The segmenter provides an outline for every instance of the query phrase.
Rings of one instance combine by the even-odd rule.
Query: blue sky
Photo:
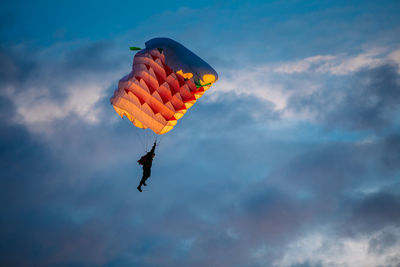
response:
[[[400,266],[400,20],[400,3],[396,1],[161,1],[2,1],[0,5],[0,226],[0,264],[6,266],[287,266]],[[119,118],[108,102],[120,79],[130,71],[134,54],[128,46],[144,47],[144,42],[155,37],[170,37],[182,43],[212,65],[219,74],[219,80],[187,113],[172,131],[163,136],[153,164],[152,175],[143,193],[136,190],[142,171],[136,161],[144,151],[146,133]]]

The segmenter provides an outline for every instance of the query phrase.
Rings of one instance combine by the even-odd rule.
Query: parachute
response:
[[[125,116],[137,127],[146,129],[148,128],[158,135],[162,135],[173,129],[177,122],[187,111],[218,79],[218,74],[211,66],[195,54],[179,43],[169,38],[155,38],[145,42],[146,48],[131,47],[131,50],[139,50],[134,57],[132,71],[120,80],[118,86],[110,100],[115,110],[121,117]]]

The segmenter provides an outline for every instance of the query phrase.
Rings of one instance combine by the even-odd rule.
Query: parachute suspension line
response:
[[[153,142],[155,133],[151,130],[149,130],[149,135],[148,139],[149,145],[149,151],[153,145]]]
[[[146,148],[146,152],[150,151],[149,150],[149,142],[151,133],[149,133],[150,129],[145,129],[145,134]]]
[[[137,133],[136,128],[134,131],[138,139],[141,144],[142,149],[144,149],[145,148],[145,144],[142,138],[138,132]]]
[[[155,142],[157,145],[158,147],[161,143],[162,137],[161,135],[159,139],[158,136],[157,136],[155,140]]]
[[[143,134],[139,133],[143,136],[144,140],[144,145],[143,150],[146,151],[147,151],[147,146],[146,135],[146,131],[145,129]]]
[[[150,144],[149,145],[149,150],[152,147],[158,135],[152,130],[149,129],[150,132],[148,137],[147,140]],[[156,115],[156,111],[155,113],[154,111],[150,114],[153,120],[150,122],[151,128],[154,128],[156,123],[154,122],[157,121]],[[152,106],[154,100],[152,99],[151,98],[149,104]]]

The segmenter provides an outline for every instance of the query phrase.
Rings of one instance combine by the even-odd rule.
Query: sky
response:
[[[0,266],[239,266],[243,267],[400,266],[400,15],[400,1],[136,1],[3,1],[0,7]],[[151,137],[148,132],[134,127],[127,119],[121,119],[111,106],[109,100],[122,77],[130,72],[134,53],[129,46],[144,47],[144,42],[155,37],[169,37],[181,43],[205,60],[219,73],[219,79],[178,123],[172,131],[160,137],[150,179],[141,194],[136,188],[141,177],[141,169],[136,162],[148,147]]]

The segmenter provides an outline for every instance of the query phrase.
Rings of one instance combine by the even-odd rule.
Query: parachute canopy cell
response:
[[[138,51],[134,57],[132,71],[120,80],[118,86],[110,100],[116,112],[122,117],[125,115],[136,127],[143,128],[149,128],[157,134],[163,134],[171,130],[175,126],[177,122],[186,112],[213,84],[218,79],[218,75],[214,69],[207,63],[195,54],[179,43],[169,38],[155,38],[145,42],[146,48]]]

